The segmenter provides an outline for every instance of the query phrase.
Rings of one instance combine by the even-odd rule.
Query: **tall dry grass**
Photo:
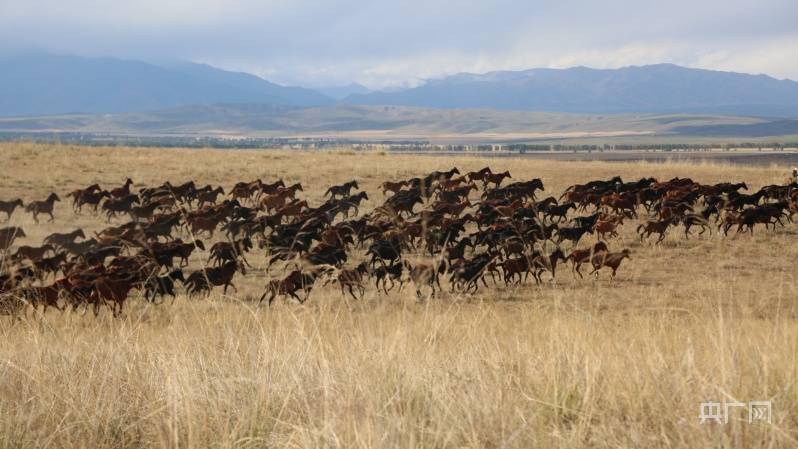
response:
[[[239,284],[239,293],[190,301],[181,296],[173,305],[149,306],[135,299],[122,319],[64,314],[31,315],[17,326],[0,320],[0,447],[359,447],[500,448],[561,447],[796,447],[798,400],[795,385],[798,351],[795,225],[750,236],[686,239],[674,231],[662,245],[640,244],[628,223],[612,248],[629,247],[634,251],[615,281],[574,280],[567,269],[560,271],[555,285],[484,288],[475,296],[450,295],[418,303],[411,288],[379,296],[371,287],[363,301],[345,300],[334,287],[315,291],[305,306],[283,303],[259,310],[250,299],[259,295],[267,277],[260,252],[249,259],[259,267]],[[0,198],[23,196],[27,201],[94,182],[115,186],[130,175],[138,184],[186,180],[225,185],[258,177],[304,183],[310,202],[318,203],[326,185],[357,178],[372,197],[365,210],[381,202],[377,183],[446,168],[477,169],[487,164],[521,179],[542,177],[551,195],[574,183],[621,174],[624,178],[689,176],[701,181],[746,180],[752,188],[784,180],[785,170],[712,165],[531,161],[520,159],[439,158],[365,154],[116,149],[11,144],[0,146],[5,175],[0,181]],[[745,411],[736,408],[728,425],[699,423],[700,402],[772,400],[773,423],[748,424]],[[36,226],[22,213],[11,220],[31,235],[22,243],[35,244],[49,232],[79,226],[96,231],[106,224],[92,216],[75,217],[62,203],[55,223]]]

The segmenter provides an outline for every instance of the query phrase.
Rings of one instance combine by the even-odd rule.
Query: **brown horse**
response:
[[[294,217],[299,216],[302,212],[302,210],[308,207],[307,201],[303,200],[301,201],[295,201],[279,209],[277,213],[284,217]]]
[[[409,182],[405,180],[396,182],[388,181],[383,182],[380,186],[384,196],[389,192],[395,194],[403,188],[408,186]]]
[[[583,278],[580,268],[582,264],[588,262],[596,254],[609,251],[607,246],[603,241],[599,241],[590,248],[584,249],[576,249],[572,251],[570,255],[566,259],[566,263],[569,259],[573,263],[572,270],[574,275],[578,274],[580,278]]]
[[[657,244],[663,241],[666,235],[668,229],[675,221],[674,217],[665,220],[655,221],[649,221],[638,226],[637,232],[640,236],[641,241],[653,234],[659,234],[659,237],[656,242]]]
[[[20,199],[16,199],[11,201],[0,201],[0,212],[4,212],[7,216],[6,221],[9,221],[12,215],[16,208],[20,207],[24,207],[23,201]]]
[[[490,167],[485,167],[477,171],[469,172],[466,176],[471,182],[477,181],[481,181],[486,184],[486,179],[488,175],[492,174]]]
[[[50,252],[54,252],[54,247],[49,244],[45,244],[40,247],[22,246],[18,248],[13,258],[17,260],[22,260],[27,259],[33,262],[36,262],[40,260]]]
[[[131,194],[130,187],[133,183],[133,182],[129,177],[123,186],[111,190],[110,195],[114,198],[124,198]]]
[[[100,304],[105,304],[111,307],[113,316],[118,317],[122,312],[124,304],[128,297],[130,291],[136,286],[137,280],[134,276],[123,276],[120,274],[116,274],[109,276],[101,276],[92,283],[92,290],[89,299],[89,303],[94,305],[94,313],[96,317],[99,313]]]
[[[596,278],[598,278],[599,270],[604,267],[609,267],[612,271],[611,278],[614,278],[621,263],[626,258],[630,258],[631,253],[629,249],[625,249],[620,252],[614,253],[604,252],[596,254],[591,258],[591,263],[593,267],[591,274],[595,274]]]
[[[25,208],[25,210],[33,215],[34,220],[38,225],[38,216],[41,214],[46,214],[50,216],[50,222],[54,221],[53,211],[55,202],[60,201],[60,199],[56,193],[51,193],[45,201],[35,201],[28,204]]]
[[[203,291],[209,293],[213,286],[223,286],[223,294],[226,294],[228,287],[232,287],[236,291],[238,290],[232,282],[236,271],[241,271],[245,276],[246,272],[245,267],[234,260],[226,263],[220,267],[211,267],[191,273],[184,283],[190,296]]]
[[[484,177],[484,183],[485,189],[490,184],[494,184],[497,189],[501,184],[505,178],[512,178],[509,171],[504,171],[506,172],[494,174],[492,173],[487,173]]]

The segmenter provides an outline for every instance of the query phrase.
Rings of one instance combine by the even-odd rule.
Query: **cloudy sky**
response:
[[[113,56],[157,61],[183,59],[255,73],[275,82],[318,87],[358,82],[374,88],[417,84],[425,79],[454,73],[582,65],[600,68],[667,62],[696,67],[768,74],[780,78],[798,79],[798,0],[555,0],[384,0],[0,0],[0,51],[39,49],[90,56]]]

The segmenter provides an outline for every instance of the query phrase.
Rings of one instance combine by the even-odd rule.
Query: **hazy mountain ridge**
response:
[[[0,118],[0,131],[21,132],[55,131],[188,134],[270,134],[293,133],[328,134],[356,133],[382,135],[532,135],[542,133],[618,132],[696,136],[757,136],[798,134],[798,92],[798,83],[765,76],[691,69],[668,64],[601,70],[586,68],[501,71],[478,74],[465,73],[433,80],[414,88],[374,92],[356,84],[325,89],[330,96],[309,89],[277,85],[250,74],[225,71],[205,65],[184,62],[161,65],[107,58],[95,59],[32,53],[0,60]],[[370,92],[352,94],[337,102],[330,97],[341,97],[351,92]]]
[[[295,106],[320,106],[333,104],[333,100],[315,91],[303,88],[279,86],[250,74],[226,71],[200,64],[187,63],[165,66],[111,58],[85,58],[73,56],[62,56],[36,52],[8,56],[0,59],[0,116],[46,115],[72,113],[113,113],[155,110],[191,105],[212,104],[223,102],[258,103]]]
[[[339,86],[332,86],[320,88],[316,88],[315,90],[335,100],[342,100],[352,95],[361,94],[368,94],[374,91],[358,83],[350,83],[350,84]]]
[[[345,100],[347,104],[408,106],[451,109],[468,108],[486,108],[507,110],[588,113],[698,113],[798,117],[798,81],[778,80],[765,75],[755,75],[687,68],[669,64],[659,64],[617,69],[594,69],[583,67],[564,69],[534,69],[514,72],[504,71],[481,74],[464,73],[430,81],[418,87],[394,92],[377,92],[361,95],[352,95]]]
[[[209,105],[223,103],[250,104],[254,103],[298,107],[331,106],[335,104],[404,106],[445,109],[484,109],[604,114],[635,113],[741,115],[798,118],[798,82],[757,75],[686,68],[670,64],[628,67],[619,69],[594,69],[583,67],[564,69],[534,69],[519,71],[498,71],[481,74],[465,73],[428,81],[417,87],[374,92],[357,83],[314,90],[298,87],[280,86],[250,74],[227,71],[201,64],[187,63],[160,65],[110,58],[87,58],[31,52],[0,58],[0,116],[35,116],[74,113],[114,113],[152,111],[195,105]]]

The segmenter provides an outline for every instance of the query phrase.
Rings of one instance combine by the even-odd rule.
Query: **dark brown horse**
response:
[[[25,208],[25,210],[33,215],[34,220],[38,225],[38,216],[41,214],[46,214],[50,216],[50,222],[54,221],[53,211],[55,202],[60,201],[60,199],[56,193],[51,193],[45,201],[35,201],[28,204]]]

